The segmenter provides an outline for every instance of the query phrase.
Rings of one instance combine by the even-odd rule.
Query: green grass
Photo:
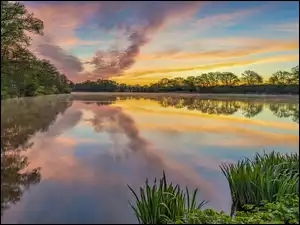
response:
[[[135,213],[139,223],[146,224],[165,224],[169,221],[175,221],[183,217],[185,213],[196,209],[200,210],[203,205],[208,202],[203,201],[199,204],[196,204],[196,197],[198,189],[195,189],[191,194],[186,186],[185,191],[182,191],[179,185],[168,184],[166,178],[164,171],[163,173],[163,177],[160,179],[158,185],[155,178],[154,184],[150,186],[147,179],[146,182],[145,187],[140,187],[140,197],[138,197],[137,193],[128,185],[131,191],[134,195],[136,199],[136,207],[130,204]]]
[[[283,154],[272,152],[273,153],[260,155],[258,152],[252,160],[249,159],[241,160],[236,164],[222,164],[220,167],[229,184],[232,198],[232,213],[236,210],[242,210],[242,207],[247,204],[259,205],[264,200],[271,202],[278,200],[278,198],[285,195],[297,193],[299,197],[299,155],[293,154]]]
[[[196,204],[197,189],[190,193],[187,187],[184,192],[179,185],[168,184],[165,174],[165,172],[157,185],[156,180],[151,187],[146,179],[146,187],[140,187],[140,196],[129,186],[136,199],[136,206],[131,205],[140,224],[227,224],[292,224],[299,223],[299,155],[295,154],[283,154],[273,152],[261,155],[257,153],[253,159],[247,159],[241,160],[236,164],[222,164],[220,167],[228,181],[230,188],[232,200],[232,211],[230,216],[222,212],[216,212],[211,209],[201,210],[202,206],[207,202],[203,200],[200,204]]]

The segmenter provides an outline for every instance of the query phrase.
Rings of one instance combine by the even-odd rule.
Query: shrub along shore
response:
[[[136,199],[136,204],[130,204],[140,224],[245,224],[299,224],[299,154],[283,154],[272,152],[268,154],[256,154],[254,158],[241,160],[236,164],[223,164],[219,167],[227,179],[230,189],[232,200],[232,206],[231,215],[228,215],[222,211],[218,213],[212,209],[201,210],[207,201],[196,203],[197,189],[190,193],[187,187],[184,191],[179,185],[168,183],[164,171],[163,176],[158,182],[155,181],[153,185],[149,185],[147,179],[145,186],[140,188],[140,192],[138,193],[128,186]]]

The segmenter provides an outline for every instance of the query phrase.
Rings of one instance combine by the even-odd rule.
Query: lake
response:
[[[45,96],[1,101],[1,223],[138,223],[128,202],[135,200],[126,184],[137,190],[147,178],[151,181],[162,176],[163,169],[169,181],[193,188],[199,188],[198,200],[206,200],[210,202],[205,206],[218,210],[230,211],[231,202],[229,188],[226,180],[218,166],[222,163],[234,163],[245,157],[253,157],[256,152],[269,152],[273,150],[285,153],[299,152],[299,96],[271,96],[160,94],[75,93],[70,95]]]

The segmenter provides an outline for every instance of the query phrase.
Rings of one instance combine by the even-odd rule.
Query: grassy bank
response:
[[[136,199],[136,204],[131,206],[138,220],[141,224],[213,224],[261,224],[266,223],[289,224],[299,224],[299,155],[294,154],[288,155],[284,155],[273,152],[271,153],[262,155],[258,154],[252,159],[247,159],[241,160],[236,164],[222,164],[220,167],[229,184],[232,198],[232,211],[230,216],[222,212],[217,212],[211,209],[202,210],[202,206],[206,204],[206,200],[196,204],[197,189],[191,192],[188,189],[182,190],[180,186],[168,183],[165,174],[158,182],[151,185],[146,180],[146,185],[140,188],[139,194],[129,187]]]

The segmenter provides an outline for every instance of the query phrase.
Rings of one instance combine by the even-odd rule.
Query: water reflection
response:
[[[291,118],[293,122],[299,123],[299,103],[294,100],[290,101],[291,100],[275,99],[258,99],[253,98],[247,99],[229,98],[213,99],[209,98],[205,99],[206,98],[201,97],[201,99],[193,97],[159,96],[106,96],[101,96],[102,102],[96,104],[102,104],[108,105],[112,104],[118,100],[128,100],[132,99],[141,100],[150,100],[157,101],[163,107],[171,107],[179,109],[184,108],[191,110],[195,110],[205,114],[224,115],[231,115],[239,111],[241,112],[244,117],[249,118],[254,117],[258,115],[262,112],[264,108],[268,108],[276,117],[283,118]],[[72,97],[76,100],[82,100],[89,99],[90,101],[85,104],[91,104],[94,97],[96,99],[100,97],[96,95],[94,96],[77,95]]]
[[[86,106],[78,104],[76,105],[82,109],[93,111],[94,117],[86,121],[90,122],[96,133],[102,133],[104,132],[109,134],[112,141],[115,145],[114,147],[115,151],[120,150],[125,153],[123,158],[118,158],[124,161],[128,160],[128,156],[135,157],[139,157],[139,161],[144,163],[143,170],[136,172],[135,170],[135,175],[139,178],[139,182],[143,182],[148,173],[153,177],[160,176],[162,171],[165,170],[170,178],[176,180],[180,179],[182,184],[183,183],[189,184],[195,187],[200,187],[207,195],[211,195],[211,187],[202,180],[200,176],[195,176],[194,172],[180,162],[164,156],[162,152],[155,147],[155,144],[143,137],[137,125],[132,117],[127,114],[120,107],[110,107],[105,104],[101,106],[101,103]]]
[[[152,97],[80,95],[76,96],[54,96],[2,101],[1,120],[1,183],[2,209],[7,208],[3,214],[3,221],[11,223],[120,223],[137,222],[128,204],[133,197],[126,187],[126,183],[137,189],[144,181],[146,177],[152,179],[161,175],[163,169],[171,181],[200,190],[199,200],[208,200],[212,202],[210,206],[220,210],[230,206],[230,199],[228,187],[218,167],[223,162],[235,162],[238,158],[251,155],[263,146],[276,146],[278,151],[294,151],[300,138],[295,133],[298,128],[296,124],[299,105],[297,101],[277,100],[237,99],[224,98],[220,100],[212,98],[203,98],[159,96]],[[270,118],[279,117],[276,121],[264,121],[256,116],[263,113],[270,109]],[[25,191],[31,184],[36,184],[30,193]],[[281,120],[280,117],[291,118],[294,122]],[[254,119],[236,118],[240,116]]]
[[[47,132],[48,128],[55,120],[58,114],[64,112],[67,108],[71,106],[71,102],[67,101],[68,96],[57,96],[59,97],[14,99],[3,101],[1,103],[1,214],[12,204],[19,202],[24,191],[28,190],[30,186],[39,182],[41,178],[40,169],[39,167],[26,170],[29,164],[28,158],[21,153],[32,147],[34,143],[29,139],[38,132]]]
[[[299,105],[295,104],[270,104],[269,108],[273,113],[276,116],[280,118],[292,118],[293,121],[297,123],[299,123]]]

